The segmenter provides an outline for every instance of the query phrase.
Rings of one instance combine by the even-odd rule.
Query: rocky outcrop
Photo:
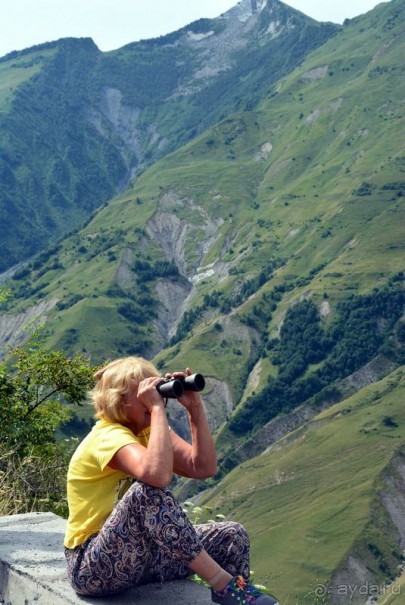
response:
[[[358,605],[367,603],[369,596],[367,591],[372,587],[375,588],[375,594],[378,594],[378,585],[373,574],[367,567],[366,563],[359,556],[349,555],[344,568],[335,574],[333,585],[331,589],[331,602],[335,605]]]
[[[108,141],[113,141],[129,170],[128,178],[125,184],[135,175],[144,162],[145,149],[150,145],[155,145],[159,149],[167,143],[166,139],[156,131],[156,126],[152,123],[145,127],[139,124],[141,110],[124,103],[122,91],[112,87],[106,86],[102,92],[101,99],[98,106],[90,108],[87,112],[87,118],[102,137]]]
[[[289,413],[283,414],[272,420],[255,432],[254,436],[245,441],[239,446],[234,449],[239,463],[272,449],[273,444],[281,439],[296,429],[302,426],[314,417],[319,411],[309,405],[303,405]],[[297,435],[293,435],[293,439],[297,439]]]
[[[151,238],[159,243],[163,250],[167,259],[174,262],[183,276],[191,280],[199,269],[204,256],[219,237],[219,229],[224,222],[222,218],[214,219],[210,217],[206,210],[190,199],[180,198],[175,192],[169,191],[162,195],[159,200],[157,210],[148,222],[145,230]]]
[[[383,470],[377,483],[375,500],[372,506],[370,521],[364,531],[364,539],[360,538],[359,542],[364,542],[368,544],[369,558],[365,560],[356,552],[349,554],[334,576],[331,591],[331,603],[338,605],[361,605],[375,602],[376,595],[384,594],[386,587],[381,584],[381,570],[385,576],[399,574],[403,570],[397,557],[397,568],[389,570],[386,562],[393,553],[395,547],[405,555],[405,455],[403,450],[399,449],[394,455],[387,467]],[[378,528],[379,532],[386,536],[386,548],[390,552],[383,552],[370,542],[369,525]],[[373,555],[378,564],[376,569],[373,559]]]
[[[174,263],[183,279],[159,281],[155,289],[156,294],[160,302],[158,316],[155,325],[164,343],[174,335],[179,321],[191,302],[195,293],[194,285],[206,276],[216,273],[213,267],[202,267],[201,264],[206,253],[217,240],[220,234],[219,229],[223,223],[223,219],[212,219],[205,209],[196,204],[194,200],[179,198],[174,192],[168,191],[161,196],[156,211],[146,225],[146,234],[160,246],[166,259]]]
[[[166,345],[169,339],[175,334],[178,321],[182,314],[182,307],[189,294],[192,287],[186,279],[173,281],[168,279],[162,279],[155,285],[155,295],[159,303],[157,308],[158,315],[157,319],[153,322],[160,337],[160,344]]]
[[[380,492],[381,501],[388,514],[393,526],[396,530],[396,536],[401,549],[405,552],[405,452],[399,451],[393,458],[383,474],[383,487]]]
[[[7,348],[19,345],[26,341],[29,336],[29,332],[28,328],[36,324],[41,324],[45,322],[47,313],[56,305],[59,299],[51,299],[42,301],[20,314],[13,314],[7,313],[0,316],[0,356],[5,354]]]
[[[128,247],[123,250],[115,275],[115,280],[119,287],[125,290],[131,287],[135,277],[132,271],[133,260],[133,252],[131,248]]]
[[[187,96],[197,93],[210,84],[222,73],[234,67],[235,54],[250,46],[252,38],[259,39],[262,44],[269,39],[275,38],[283,32],[294,28],[293,18],[285,20],[279,5],[271,0],[241,0],[236,5],[216,19],[212,21],[212,29],[202,33],[193,33],[193,23],[189,28],[185,28],[180,44],[188,46],[193,53],[197,53],[198,59],[194,72],[178,86],[172,97]]]
[[[339,390],[344,394],[345,398],[360,389],[379,380],[386,375],[393,371],[398,365],[383,355],[377,355],[376,357],[357,371],[350,375],[339,383]]]

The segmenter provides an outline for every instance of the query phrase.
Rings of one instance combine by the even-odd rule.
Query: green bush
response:
[[[64,479],[71,450],[67,442],[57,442],[55,435],[57,430],[71,418],[71,412],[68,404],[81,404],[93,382],[94,369],[86,357],[80,354],[70,358],[58,351],[46,351],[42,339],[36,334],[25,347],[17,347],[11,351],[10,363],[0,365],[0,514],[11,514],[45,509],[61,514],[66,513]]]

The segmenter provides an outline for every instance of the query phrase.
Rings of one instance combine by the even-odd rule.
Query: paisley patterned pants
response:
[[[133,585],[184,578],[194,572],[188,566],[204,548],[232,576],[241,575],[249,579],[249,540],[246,532],[240,524],[233,522],[211,523],[193,526],[169,490],[156,488],[144,483],[135,482],[116,506],[99,533],[74,549],[65,549],[69,579],[75,591],[82,596],[103,596],[121,592]]]

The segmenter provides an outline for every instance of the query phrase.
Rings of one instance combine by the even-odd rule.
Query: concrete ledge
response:
[[[66,521],[52,513],[32,513],[0,517],[0,605],[82,605],[86,603],[97,605],[165,605],[171,603],[178,605],[208,605],[212,603],[209,590],[189,580],[182,580],[164,583],[164,590],[160,584],[151,584],[133,588],[121,595],[104,598],[86,598],[77,596],[67,580],[65,559],[63,552],[63,543]]]

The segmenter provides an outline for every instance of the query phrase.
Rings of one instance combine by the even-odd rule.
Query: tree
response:
[[[81,404],[92,385],[95,369],[84,355],[77,354],[69,358],[59,351],[47,351],[41,336],[36,332],[27,345],[10,350],[10,362],[0,365],[0,515],[42,509],[64,512],[65,491],[64,478],[71,447],[65,442],[56,440],[56,430],[71,418],[72,414],[69,404]]]

